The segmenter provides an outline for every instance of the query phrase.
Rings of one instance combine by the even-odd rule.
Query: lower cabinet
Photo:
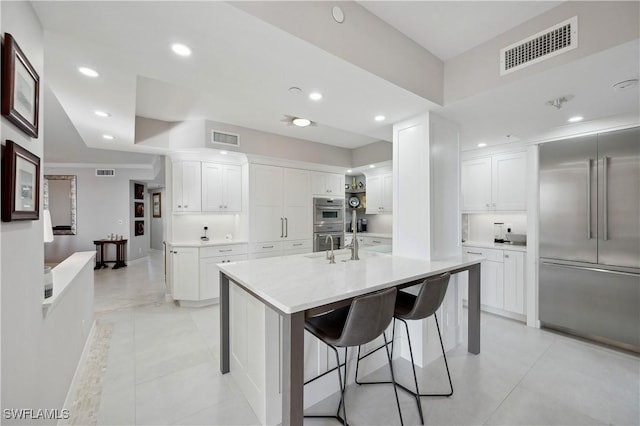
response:
[[[311,239],[306,240],[299,240],[258,243],[251,244],[251,253],[250,258],[255,259],[298,254],[311,253],[313,250],[313,243]]]
[[[219,297],[219,270],[216,264],[248,259],[246,244],[227,245],[202,247],[194,247],[170,246],[170,255],[171,283],[170,287],[172,298],[180,302],[196,302],[201,305],[215,303]]]
[[[502,313],[524,315],[525,273],[524,267],[525,259],[525,253],[521,251],[511,250],[492,249],[481,247],[463,247],[463,253],[480,255],[486,258],[481,265],[481,306],[483,310],[489,311],[500,314]],[[467,286],[461,293],[466,300],[467,294]]]
[[[369,236],[362,234],[357,234],[358,242],[361,247],[369,247],[383,245],[387,245],[391,246],[392,242],[392,238],[381,237],[377,237]],[[345,245],[350,245],[353,239],[352,234],[347,233],[345,236]]]

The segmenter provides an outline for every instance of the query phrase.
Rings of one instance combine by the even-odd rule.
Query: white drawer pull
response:
[[[475,252],[467,251],[467,254],[482,255],[482,253],[480,252]]]

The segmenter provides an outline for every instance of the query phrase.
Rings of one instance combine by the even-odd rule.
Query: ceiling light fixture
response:
[[[111,114],[100,110],[95,110],[94,113],[97,116],[105,118],[111,116]]]
[[[99,76],[99,73],[93,69],[86,67],[78,67],[78,71],[84,75],[89,77],[93,77],[94,78]]]
[[[222,150],[224,151],[220,151],[220,154],[223,155],[227,155],[228,153],[229,152]]]
[[[374,117],[374,120],[380,122],[385,120],[387,118],[383,115],[378,115]]]
[[[177,43],[173,43],[171,47],[172,51],[178,55],[186,57],[191,55],[191,50],[188,46],[181,44]]]
[[[323,95],[319,92],[313,92],[309,94],[309,98],[312,100],[317,101],[321,100],[323,97]]]
[[[334,19],[337,23],[343,23],[345,18],[343,10],[338,6],[334,6],[332,9],[332,15]]]
[[[585,118],[581,116],[575,116],[568,119],[568,122],[573,123],[579,122],[583,120]]]
[[[292,122],[295,126],[302,127],[310,126],[311,122],[309,119],[304,118],[294,118],[292,121]]]
[[[376,165],[373,164],[369,165],[369,168],[375,168],[375,166]]]
[[[562,108],[563,104],[569,101],[573,98],[573,95],[565,95],[567,96],[558,97],[558,98],[547,101],[546,104],[551,106],[559,110]]]
[[[347,173],[352,173],[352,171],[354,170],[351,169],[347,170]]]
[[[301,89],[299,87],[293,86],[288,89],[290,93],[295,94],[299,94],[301,93]]]
[[[116,138],[113,136],[108,134],[104,134],[102,135],[103,139],[108,140],[113,140]]]
[[[485,143],[479,143],[478,142],[477,147],[482,148],[482,147],[486,147],[488,145]]]

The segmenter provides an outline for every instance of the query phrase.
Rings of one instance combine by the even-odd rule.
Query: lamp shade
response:
[[[46,210],[43,210],[44,224],[44,242],[47,243],[53,242],[54,240],[52,225],[51,217],[50,213],[48,209],[44,209]]]

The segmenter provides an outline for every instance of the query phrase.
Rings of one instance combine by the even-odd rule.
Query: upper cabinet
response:
[[[366,213],[368,214],[391,213],[393,201],[392,198],[392,190],[393,176],[392,173],[374,176],[367,176],[366,195]]]
[[[526,152],[518,152],[462,161],[461,166],[461,181],[462,211],[526,211]]]
[[[242,211],[242,171],[241,166],[215,163],[208,163],[202,162],[202,211],[209,212],[238,212]]]
[[[197,212],[201,211],[201,163],[198,161],[182,161],[173,163],[173,212]]]
[[[335,196],[342,197],[344,194],[344,175],[339,174],[320,172],[311,172],[311,184],[312,194],[315,196]]]

